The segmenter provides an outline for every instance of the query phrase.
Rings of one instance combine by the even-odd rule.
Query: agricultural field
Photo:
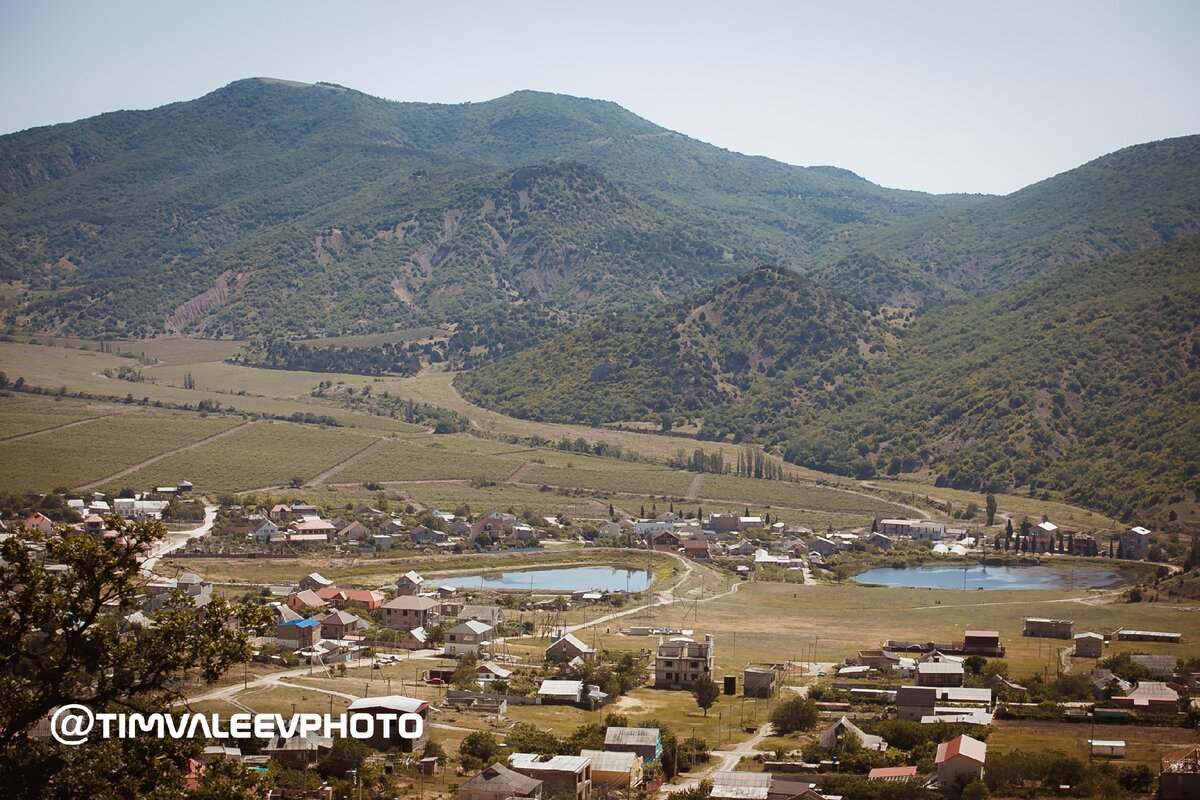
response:
[[[594,469],[566,468],[538,465],[521,478],[523,483],[586,489],[602,492],[632,493],[642,495],[683,497],[686,493],[693,474],[640,463],[616,461],[612,469]]]
[[[272,370],[214,361],[198,363],[188,363],[145,367],[142,372],[145,377],[163,385],[183,388],[185,377],[190,375],[197,390],[231,393],[245,392],[249,395],[266,396],[283,399],[305,399],[325,380],[339,381],[346,378],[351,385],[367,384],[371,379],[359,376],[283,370]]]
[[[700,493],[701,498],[716,500],[747,502],[754,504],[834,512],[872,514],[880,513],[910,516],[913,512],[901,506],[868,496],[798,482],[757,480],[729,475],[717,475],[705,474]]]
[[[83,392],[103,397],[143,399],[178,406],[196,406],[202,401],[246,413],[289,416],[295,413],[328,415],[344,426],[382,432],[416,432],[423,428],[389,418],[348,410],[308,396],[321,380],[347,380],[353,387],[367,385],[372,379],[357,376],[263,370],[215,362],[146,366],[137,360],[108,353],[4,342],[0,344],[0,368],[13,380],[22,376],[29,385],[56,390],[63,387],[69,392]],[[122,366],[142,371],[143,381],[129,381],[106,377],[104,371],[117,372]],[[183,389],[184,375],[191,373],[197,389]]]
[[[498,444],[466,436],[449,446],[440,440],[446,437],[424,437],[419,439],[392,442],[372,452],[368,456],[336,475],[333,480],[339,483],[390,482],[455,479],[464,480],[503,481],[524,463],[525,459],[532,451],[518,449],[510,445],[505,446],[507,451],[504,455],[488,455],[489,445]],[[478,443],[477,450],[471,443]]]
[[[52,431],[30,438],[0,443],[0,491],[46,491],[55,487],[73,488],[99,481],[155,456],[207,438],[242,422],[239,418],[209,416],[205,419],[193,413],[139,410],[83,426]],[[169,480],[176,481],[186,477],[176,473]],[[122,478],[121,485],[132,485]]]
[[[1044,516],[1061,526],[1076,529],[1115,529],[1119,526],[1114,521],[1095,512],[1051,500],[1045,501],[1021,493],[1009,494],[996,494],[997,506],[997,520],[1010,516],[1016,526],[1023,517],[1038,522]],[[904,502],[918,503],[926,498],[936,501],[953,503],[956,508],[964,510],[969,503],[974,503],[982,510],[986,498],[983,494],[944,487],[936,487],[931,480],[914,480],[903,476],[899,479],[873,479],[864,484],[869,487],[878,488]],[[974,521],[982,525],[983,518],[981,513]]]
[[[241,352],[245,345],[243,341],[184,338],[158,338],[154,339],[132,341],[120,340],[108,342],[110,349],[119,354],[130,354],[152,360],[160,364],[190,364],[224,360]]]
[[[163,364],[197,363],[209,361],[220,361],[237,354],[245,347],[245,341],[171,337],[161,337],[152,339],[129,340],[121,339],[106,339],[103,343],[109,352],[119,356],[128,355]],[[67,349],[100,351],[99,340],[36,335],[20,338],[26,343]]]
[[[112,413],[118,409],[114,406],[97,404],[63,398],[50,398],[32,395],[15,394],[7,396],[0,396],[0,439],[35,432],[86,419],[92,419]]]
[[[227,437],[168,457],[106,485],[106,491],[118,490],[122,486],[147,486],[171,483],[184,477],[193,482],[198,492],[213,493],[239,492],[266,486],[285,485],[294,477],[308,479],[348,458],[372,443],[375,438],[356,431],[274,422],[257,422]]]
[[[595,519],[607,517],[609,500],[574,494],[571,490],[538,491],[534,489],[502,484],[481,486],[461,483],[411,484],[406,487],[406,494],[423,507],[453,510],[465,505],[475,513],[492,509],[503,510],[514,509],[518,514],[527,508],[539,516],[555,514],[564,515],[570,519]]]
[[[116,342],[113,349],[134,348],[159,363],[148,365],[115,354],[58,346],[0,343],[0,366],[11,377],[22,376],[33,385],[118,397],[128,395],[175,405],[194,405],[205,401],[252,414],[288,415],[309,413],[329,416],[353,430],[405,438],[375,450],[322,482],[344,485],[374,481],[395,488],[422,505],[531,508],[541,512],[596,517],[614,493],[655,497],[685,497],[695,475],[645,463],[592,456],[550,448],[535,449],[470,435],[428,436],[421,427],[339,407],[310,393],[323,381],[419,400],[466,414],[478,428],[491,434],[606,442],[658,463],[696,450],[721,451],[732,462],[742,448],[674,436],[573,425],[554,425],[515,419],[470,405],[453,390],[451,373],[433,373],[413,378],[372,378],[358,375],[268,370],[225,363],[218,358],[234,352],[242,343],[179,339],[160,339],[143,342]],[[871,514],[914,516],[916,512],[901,505],[911,499],[925,509],[924,495],[964,505],[983,497],[911,481],[873,481],[865,489],[854,482],[787,465],[784,470],[801,481],[760,481],[727,475],[702,475],[697,507],[748,506],[814,529],[860,527]],[[46,399],[39,397],[40,410],[14,411],[0,420],[0,437],[24,433],[109,409],[129,411],[128,404],[84,404],[64,399],[51,413]],[[999,495],[1001,513],[1040,518],[1042,512],[1068,526],[1097,527],[1108,524],[1101,516],[1065,505],[1013,495]],[[183,454],[156,467],[184,467],[207,470],[213,486],[251,488],[281,483],[298,474],[311,479],[322,469],[289,471],[268,481],[246,479],[247,466],[236,466],[224,478]],[[529,486],[471,488],[467,482],[503,483],[526,461],[536,464],[519,478],[525,484],[567,487],[596,497],[575,496],[575,491],[534,492]],[[248,455],[237,452],[236,443],[258,441],[238,436],[204,452],[244,462]],[[140,370],[144,381],[130,382],[104,376],[124,366]],[[618,510],[636,514],[643,502],[627,498],[611,498]],[[841,486],[863,492],[879,490],[898,502],[834,489]],[[24,481],[26,488],[41,486],[36,475]],[[780,508],[797,510],[796,519],[777,513]],[[449,481],[463,484],[426,484],[421,481]],[[189,377],[196,389],[182,388]],[[12,475],[0,481],[14,486]]]

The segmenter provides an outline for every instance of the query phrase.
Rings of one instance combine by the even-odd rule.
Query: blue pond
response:
[[[896,587],[982,590],[1053,590],[1109,587],[1122,582],[1123,578],[1119,573],[1104,569],[1037,566],[959,566],[947,565],[906,568],[876,568],[855,576],[853,580],[860,583]]]
[[[586,590],[639,592],[647,588],[652,579],[652,574],[644,570],[589,566],[585,567],[518,570],[443,578],[434,578],[429,581],[437,585],[471,588],[558,591],[577,591]]]

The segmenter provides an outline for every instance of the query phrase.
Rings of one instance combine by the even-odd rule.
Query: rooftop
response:
[[[514,753],[509,758],[509,762],[518,769],[528,769],[532,771],[546,771],[579,772],[588,766],[590,760],[581,756],[556,755],[543,761],[541,754],[529,753]]]
[[[605,745],[628,745],[651,746],[657,745],[660,735],[658,728],[610,727],[606,729],[605,740]]]
[[[984,763],[986,759],[986,744],[969,736],[961,735],[952,740],[939,744],[936,757],[936,763],[940,764],[959,755],[965,756],[980,763]]]
[[[379,709],[384,709],[401,713],[418,713],[429,708],[428,703],[422,700],[398,695],[387,695],[376,697],[363,697],[352,702],[348,708],[349,712]]]

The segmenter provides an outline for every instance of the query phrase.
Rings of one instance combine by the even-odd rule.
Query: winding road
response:
[[[154,573],[161,557],[181,548],[191,540],[208,534],[213,528],[219,506],[211,505],[206,505],[204,519],[201,525],[195,528],[182,531],[170,532],[149,554],[142,562],[141,569],[143,573],[149,575]]]

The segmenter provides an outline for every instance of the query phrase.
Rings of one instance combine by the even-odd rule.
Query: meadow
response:
[[[166,559],[160,572],[169,573],[173,569],[194,571],[217,584],[229,587],[294,584],[306,574],[316,571],[340,584],[363,587],[376,587],[394,583],[398,576],[410,570],[416,570],[428,578],[511,568],[600,565],[643,569],[649,563],[656,577],[649,590],[656,591],[674,582],[681,569],[678,560],[671,556],[610,548],[583,549],[578,547],[562,546],[536,551],[423,555],[415,553],[335,556],[323,555],[305,555],[295,558],[269,559],[210,558]],[[589,608],[583,618],[595,616]]]
[[[1057,749],[1085,760],[1089,758],[1088,740],[1094,737],[1098,739],[1120,739],[1126,742],[1126,757],[1112,762],[1121,765],[1146,764],[1157,772],[1163,757],[1177,753],[1183,745],[1196,745],[1196,732],[1189,729],[1105,724],[1094,727],[1086,723],[1051,722],[1003,720],[997,723],[987,741],[989,751],[1010,752],[1014,750],[1037,751]]]
[[[718,670],[732,673],[751,661],[815,660],[821,662],[839,662],[863,649],[877,648],[889,638],[911,641],[960,641],[965,629],[999,630],[1012,675],[1021,676],[1046,669],[1051,671],[1059,648],[1071,646],[1065,641],[1022,637],[1024,617],[1039,616],[1074,619],[1076,633],[1088,630],[1110,632],[1122,626],[1183,632],[1184,645],[1166,645],[1138,642],[1116,642],[1106,653],[1128,650],[1195,655],[1200,637],[1200,611],[1172,603],[1117,603],[1111,591],[981,591],[900,589],[829,583],[798,585],[749,581],[742,584],[736,593],[707,602],[694,603],[692,598],[641,612],[626,623],[694,628],[696,635],[715,633]],[[628,650],[646,646],[637,637],[604,636],[604,646]],[[1080,668],[1091,668],[1088,662],[1078,661]]]

